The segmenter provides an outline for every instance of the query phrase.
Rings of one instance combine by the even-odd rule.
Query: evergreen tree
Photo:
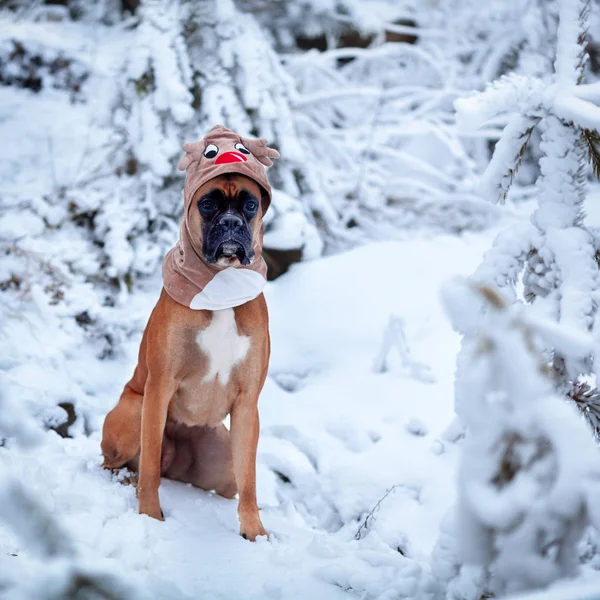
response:
[[[596,128],[599,116],[597,84],[582,85],[586,57],[585,48],[586,25],[589,13],[589,1],[562,2],[553,81],[533,77],[513,75],[502,78],[483,92],[457,102],[458,112],[463,124],[480,125],[500,113],[511,113],[510,119],[495,149],[493,157],[482,178],[481,186],[484,194],[502,203],[511,186],[528,143],[535,129],[541,129],[540,175],[537,181],[537,206],[530,223],[501,233],[474,276],[475,280],[501,288],[516,300],[519,281],[523,283],[525,300],[533,304],[538,312],[583,332],[594,331],[597,312],[597,294],[600,284],[596,254],[599,245],[597,232],[585,224],[583,209],[587,183],[586,168],[590,159],[597,171],[598,157]],[[554,367],[566,391],[583,374],[590,373],[592,366],[590,357],[570,356],[549,349],[553,354]]]

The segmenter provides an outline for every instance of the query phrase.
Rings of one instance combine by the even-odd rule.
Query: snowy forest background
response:
[[[0,437],[0,595],[4,598],[412,598],[477,600],[541,590],[539,598],[600,598],[600,393],[596,386],[600,366],[594,359],[600,344],[600,187],[600,5],[590,0],[0,0]],[[99,431],[133,367],[141,333],[159,292],[161,259],[177,238],[183,181],[176,169],[183,141],[195,141],[217,122],[245,135],[266,137],[282,156],[268,173],[275,192],[265,231],[273,357],[262,400],[257,493],[270,540],[251,544],[238,537],[234,502],[168,481],[160,485],[165,524],[137,515],[135,492],[125,472],[111,474],[100,469]]]

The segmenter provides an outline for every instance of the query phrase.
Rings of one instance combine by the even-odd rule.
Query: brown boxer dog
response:
[[[163,268],[164,287],[143,334],[137,366],[116,407],[106,416],[101,444],[105,468],[129,467],[140,472],[137,490],[139,512],[163,521],[158,492],[161,476],[182,481],[231,499],[239,491],[240,534],[251,541],[266,533],[259,516],[256,495],[256,453],[259,434],[258,399],[267,374],[270,351],[267,306],[260,287],[249,293],[233,293],[234,300],[221,300],[234,276],[263,279],[266,271],[260,252],[262,245],[262,215],[270,200],[270,187],[258,169],[278,155],[261,140],[245,140],[218,125],[198,144],[184,146],[189,154],[181,160],[187,171],[184,218],[179,243],[167,256]],[[249,159],[251,149],[257,160],[250,170],[236,154]],[[205,297],[211,286],[222,285],[221,292]],[[222,423],[230,414],[230,432]],[[229,144],[236,149],[227,152]]]

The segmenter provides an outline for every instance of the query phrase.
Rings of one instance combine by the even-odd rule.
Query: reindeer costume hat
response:
[[[207,263],[197,241],[190,235],[189,220],[194,194],[206,182],[220,175],[231,173],[239,173],[252,179],[260,185],[262,193],[260,220],[271,203],[271,190],[266,173],[266,167],[273,165],[271,159],[279,157],[279,152],[268,147],[265,139],[243,138],[221,125],[215,125],[200,142],[183,144],[183,149],[186,153],[179,162],[178,169],[187,171],[184,187],[184,212],[178,242],[168,253],[163,263],[163,285],[169,296],[179,303],[194,309],[216,310],[238,306],[253,299],[261,293],[266,281],[267,266],[262,256],[263,224],[258,224],[259,234],[254,245],[255,256],[251,264],[246,267],[226,267]]]

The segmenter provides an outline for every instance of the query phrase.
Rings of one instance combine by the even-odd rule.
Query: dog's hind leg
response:
[[[237,492],[237,487],[233,465],[231,446],[230,433],[223,424],[216,428],[198,428],[204,430],[202,435],[196,446],[196,451],[199,455],[198,463],[203,466],[199,471],[200,478],[197,486],[209,490],[214,489],[217,494],[227,498],[233,498]]]
[[[233,498],[237,492],[237,488],[233,466],[229,430],[222,424],[215,428],[204,426],[196,426],[190,427],[168,420],[163,441],[163,461],[165,468],[163,476],[182,481],[208,491],[213,490],[220,495],[229,498]],[[164,448],[166,439],[174,447],[173,456],[166,458]]]
[[[144,331],[139,349],[138,362],[131,379],[125,386],[118,403],[107,415],[104,422],[101,449],[104,458],[103,467],[108,469],[119,468],[124,466],[137,467],[140,452],[141,440],[141,427],[143,396],[143,391],[148,374],[146,362],[147,337]]]
[[[135,462],[140,452],[140,442],[143,395],[133,389],[130,382],[125,387],[116,407],[109,412],[104,422],[101,448],[104,459],[103,468],[119,468],[131,462]]]

